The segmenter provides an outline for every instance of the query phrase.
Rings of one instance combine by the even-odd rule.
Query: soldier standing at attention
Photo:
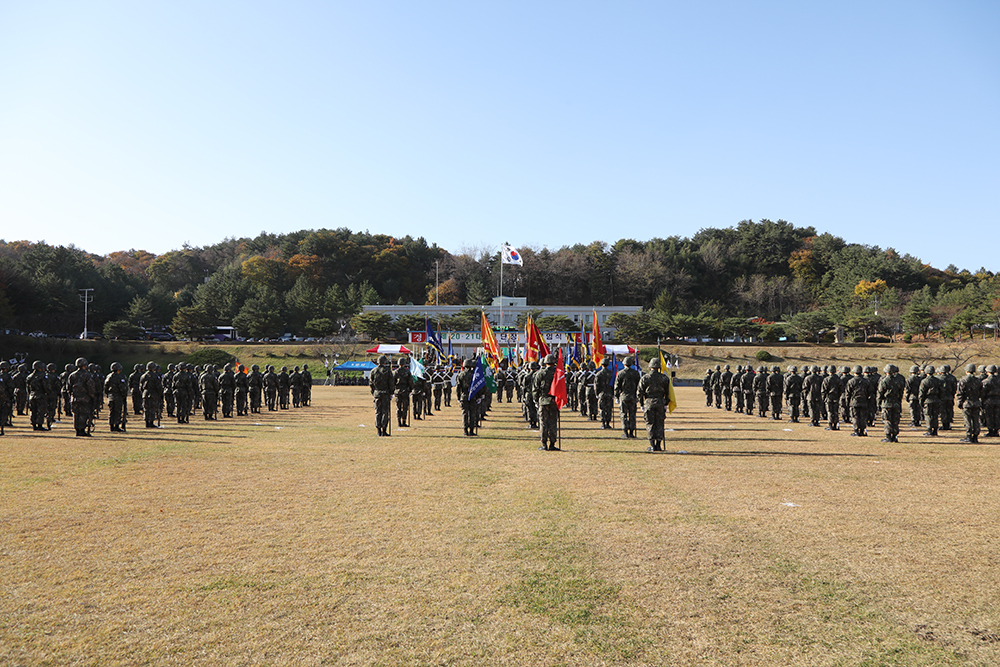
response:
[[[125,417],[127,412],[127,403],[129,392],[128,379],[122,371],[121,363],[115,362],[111,366],[111,372],[105,377],[103,390],[108,399],[110,431],[115,432],[124,432],[126,427]]]
[[[723,391],[722,380],[722,373],[720,365],[716,365],[711,376],[711,388],[714,399],[715,409],[722,409],[722,395]]]
[[[759,366],[756,374],[753,380],[753,390],[756,401],[758,416],[764,419],[767,415],[769,401],[768,390],[768,374],[765,366]]]
[[[851,369],[846,365],[840,368],[840,377],[842,390],[841,395],[840,408],[841,406],[841,422],[851,424],[850,408],[848,399],[846,393],[846,387],[847,383],[851,378]]]
[[[291,392],[291,400],[293,409],[301,407],[302,385],[302,376],[299,367],[295,366],[289,377]]]
[[[225,418],[232,418],[235,397],[236,383],[232,363],[229,363],[224,366],[224,371],[218,379],[219,385],[219,393],[221,405],[222,416]]]
[[[537,398],[534,392],[533,381],[533,377],[534,373],[541,369],[538,361],[532,361],[528,366],[527,374],[523,383],[523,398],[527,413],[530,429],[535,429],[539,428],[539,422]]]
[[[250,413],[257,414],[261,413],[263,388],[264,386],[263,376],[260,372],[259,365],[253,364],[248,378],[250,405]]]
[[[544,358],[545,367],[534,374],[532,382],[533,394],[537,397],[540,422],[541,445],[540,450],[553,451],[559,450],[557,443],[557,422],[559,415],[558,407],[555,402],[555,396],[551,393],[557,360],[555,354],[549,354]]]
[[[963,410],[964,423],[967,435],[959,442],[977,444],[980,433],[980,412],[982,404],[982,397],[983,387],[982,382],[976,374],[976,364],[970,364],[965,367],[966,374],[957,384],[956,395],[959,409]]]
[[[809,370],[809,374],[804,378],[802,387],[804,402],[808,404],[809,410],[810,426],[815,427],[819,427],[822,413],[822,385],[823,379],[820,374],[818,366],[812,366]]]
[[[595,384],[603,429],[608,429],[613,428],[611,424],[613,409],[613,391],[614,373],[610,367],[610,361],[607,357],[602,360],[601,369],[595,374]]]
[[[13,375],[10,376],[10,381],[13,388],[13,402],[18,416],[23,416],[27,408],[28,400],[28,391],[26,382],[29,375],[26,364],[22,363],[17,366]]]
[[[308,365],[304,364],[302,372],[302,394],[301,403],[303,407],[308,407],[311,403],[311,390],[313,381],[313,377],[308,369]]]
[[[907,387],[906,385],[905,399],[909,404],[911,416],[911,426],[917,427],[921,426],[922,417],[921,404],[919,398],[919,392],[922,379],[919,366],[913,365],[910,370],[910,376],[906,379]]]
[[[730,369],[730,365],[726,364],[721,375],[721,381],[723,401],[724,407],[726,411],[732,411],[732,399],[733,389],[732,384],[733,374]]]
[[[1000,378],[997,374],[997,365],[990,364],[986,368],[987,375],[982,381],[982,415],[986,418],[982,420],[985,424],[987,432],[985,437],[1000,437]]]
[[[86,360],[81,357],[76,360],[76,369],[70,376],[69,380],[72,399],[72,407],[74,418],[74,426],[77,436],[90,436],[88,429],[93,409],[94,400],[97,390],[92,377],[88,369]]]
[[[394,379],[394,388],[396,407],[397,421],[397,425],[402,428],[408,426],[410,395],[413,389],[413,379],[409,369],[409,361],[407,357],[403,357],[397,361],[397,368],[393,375]]]
[[[854,429],[850,436],[861,437],[867,436],[868,416],[867,416],[869,388],[860,365],[855,365],[854,370],[854,376],[848,381],[845,391],[848,397]]]
[[[278,400],[279,408],[283,410],[289,409],[290,387],[290,378],[289,378],[287,366],[282,366],[280,373],[277,374],[278,384]]]
[[[784,378],[784,389],[785,399],[790,411],[790,421],[797,424],[799,420],[799,411],[802,395],[802,377],[797,374],[797,366],[793,365],[788,367],[788,371]]]
[[[199,377],[199,390],[202,400],[203,415],[205,420],[215,420],[217,408],[219,386],[218,379],[215,374],[213,365],[206,365],[204,372]]]
[[[649,373],[642,376],[638,383],[637,400],[643,403],[647,434],[650,444],[647,452],[663,451],[664,427],[666,401],[669,391],[669,378],[660,372],[660,358],[653,358],[649,363]]]
[[[620,405],[621,419],[623,434],[622,438],[636,438],[637,392],[640,376],[639,372],[633,366],[632,356],[625,359],[626,368],[618,373],[615,380],[614,396]]]
[[[142,364],[136,363],[133,368],[133,372],[129,376],[129,385],[131,393],[133,415],[142,415],[142,402],[141,391],[139,385],[143,372]]]
[[[702,388],[706,398],[706,407],[712,407],[712,399],[713,391],[712,386],[713,376],[713,372],[711,368],[706,370],[706,374],[702,382]]]
[[[265,401],[268,411],[277,411],[277,398],[279,383],[278,376],[274,371],[274,365],[267,365],[265,374],[263,376],[263,381]]]
[[[935,374],[936,368],[930,365],[927,369],[927,376],[922,380],[919,390],[919,399],[928,424],[928,431],[923,435],[938,436],[940,398],[942,390],[942,381]]]
[[[370,373],[370,391],[374,399],[376,417],[375,418],[378,436],[389,436],[389,410],[391,401],[395,388],[395,384],[389,360],[386,355],[380,355],[378,359],[378,366]]]
[[[440,411],[442,407],[443,392],[446,374],[444,368],[441,364],[436,364],[432,373],[432,385],[434,404],[434,409]],[[505,375],[504,371],[500,371],[497,375],[498,383],[498,400],[502,402],[502,385]]]
[[[771,412],[773,420],[780,420],[781,418],[784,377],[780,374],[780,369],[776,364],[771,368],[771,373],[767,378],[767,386],[770,403]]]
[[[744,400],[742,390],[742,378],[744,370],[742,365],[737,365],[736,372],[732,375],[731,382],[731,390],[735,400],[735,413],[744,413]]]
[[[413,406],[413,418],[416,420],[422,420],[424,411],[423,404],[425,393],[424,389],[426,382],[425,378],[421,376],[411,374],[412,385],[411,386],[411,398]]]
[[[755,376],[752,366],[746,365],[741,379],[742,389],[744,396],[744,412],[748,415],[752,415],[754,411],[754,400],[753,387]]]
[[[146,372],[140,377],[140,389],[143,400],[143,412],[146,428],[155,428],[159,417],[160,404],[162,400],[162,383],[155,362],[149,361],[146,367]]]
[[[951,430],[954,419],[954,407],[958,381],[956,377],[952,374],[950,365],[946,364],[940,368],[940,378],[943,382],[942,389],[940,415],[941,423],[940,430]]]
[[[245,367],[241,364],[239,364],[234,375],[235,391],[235,400],[237,416],[243,416],[248,414],[249,380]]]
[[[41,360],[35,360],[32,365],[32,372],[26,376],[25,382],[27,393],[27,405],[32,429],[36,431],[46,430],[45,422],[47,414],[47,395],[45,365]]]
[[[475,397],[470,396],[470,392],[474,375],[475,360],[470,359],[465,360],[463,369],[458,375],[456,382],[456,389],[463,417],[464,435],[469,436],[475,436],[476,432]]]
[[[821,386],[821,391],[822,397],[826,404],[826,408],[828,417],[828,426],[825,430],[839,430],[839,411],[841,394],[843,390],[840,377],[836,372],[836,367],[831,367],[828,375],[825,375]]]
[[[881,378],[877,391],[877,403],[881,406],[885,427],[885,437],[881,442],[898,443],[899,428],[901,417],[902,403],[906,387],[906,380],[898,372],[898,368],[892,364],[887,364],[884,369],[886,375]]]

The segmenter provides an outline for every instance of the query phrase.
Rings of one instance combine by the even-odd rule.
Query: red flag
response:
[[[593,310],[592,353],[592,357],[596,366],[600,366],[605,355],[606,350],[602,340],[596,310]]]
[[[568,402],[567,394],[566,375],[562,348],[560,347],[558,351],[556,367],[552,383],[552,388],[551,392],[554,397],[557,408],[561,410]]]
[[[526,343],[526,361],[540,361],[551,352],[550,351],[541,332],[530,315],[525,325]]]

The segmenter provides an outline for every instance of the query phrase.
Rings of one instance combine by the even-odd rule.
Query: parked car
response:
[[[47,336],[51,338],[67,339],[71,337],[68,333],[57,333]]]
[[[90,331],[86,331],[79,334],[79,339],[84,340],[103,340],[104,336],[97,332]]]
[[[47,334],[45,332],[41,331],[36,331],[29,334],[27,334],[31,337],[40,338],[46,338]]]
[[[168,332],[163,332],[151,331],[146,333],[148,340],[163,341],[177,341],[176,337],[172,334]]]

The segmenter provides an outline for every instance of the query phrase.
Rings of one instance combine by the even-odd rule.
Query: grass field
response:
[[[128,435],[109,434],[105,423],[91,439],[74,438],[66,421],[47,433],[33,433],[22,416],[0,443],[0,665],[995,665],[1000,663],[1000,451],[992,445],[959,445],[960,430],[931,439],[905,427],[899,444],[762,419],[707,409],[699,389],[679,389],[679,409],[669,419],[665,454],[645,454],[645,440],[624,440],[575,414],[563,413],[562,452],[538,452],[537,433],[526,429],[516,405],[496,404],[478,438],[463,438],[457,406],[386,438],[376,437],[367,389],[316,387],[311,408],[148,430],[132,419]]]

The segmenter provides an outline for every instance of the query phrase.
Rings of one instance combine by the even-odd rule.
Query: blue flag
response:
[[[472,400],[478,392],[482,390],[486,386],[485,373],[481,357],[477,357],[470,386],[468,399]]]
[[[426,332],[426,344],[434,350],[436,354],[436,362],[441,363],[445,357],[443,347],[439,337],[436,332],[432,329],[428,318],[425,318]]]

